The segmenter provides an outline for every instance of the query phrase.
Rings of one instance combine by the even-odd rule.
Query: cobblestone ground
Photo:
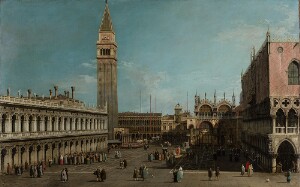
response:
[[[147,154],[152,151],[158,150],[161,151],[160,147],[150,146],[150,149],[146,151],[141,148],[125,150],[121,150],[123,159],[125,158],[128,162],[128,167],[125,169],[119,169],[119,159],[114,159],[114,150],[111,151],[107,162],[95,163],[88,165],[78,165],[54,166],[50,168],[46,168],[45,175],[41,178],[30,178],[28,171],[21,176],[9,175],[0,175],[0,186],[7,187],[53,187],[78,187],[87,186],[91,187],[96,186],[104,186],[115,187],[122,186],[126,187],[137,186],[153,186],[157,187],[162,186],[183,186],[187,187],[200,186],[212,186],[261,187],[268,186],[272,187],[289,186],[300,186],[300,174],[292,173],[292,182],[287,184],[285,174],[274,174],[258,172],[254,172],[252,177],[243,176],[243,178],[238,171],[227,171],[223,170],[221,165],[221,175],[219,180],[214,179],[209,182],[207,175],[207,171],[203,170],[188,170],[184,168],[184,177],[181,183],[174,183],[173,181],[172,168],[167,168],[165,161],[159,161],[147,162]],[[134,168],[139,166],[144,163],[149,169],[150,176],[144,181],[134,181],[132,177]],[[97,182],[93,171],[98,167],[105,168],[107,175],[107,180],[104,182]],[[69,171],[69,179],[66,183],[60,182],[60,172],[63,167],[67,167]],[[227,157],[224,157],[224,162],[228,162],[229,167],[237,167],[234,162],[229,162]],[[267,177],[271,182],[266,182]],[[238,165],[241,163],[235,163]],[[187,159],[182,159],[183,161]]]

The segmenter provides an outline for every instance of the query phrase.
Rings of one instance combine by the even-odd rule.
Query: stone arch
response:
[[[16,124],[17,126],[16,121],[17,117],[15,113],[14,115],[12,115],[11,121],[12,119],[11,123],[12,127],[11,126],[12,130],[13,133],[16,132],[16,127],[17,129]]]
[[[20,128],[21,132],[24,132],[25,130],[25,126],[24,128],[25,122],[25,117],[23,114],[20,119],[21,120],[20,124]]]
[[[29,132],[33,132],[33,117],[31,114],[28,119],[29,131]]]
[[[218,115],[225,116],[229,116],[231,112],[231,110],[230,106],[226,104],[224,104],[220,105],[217,109]]]
[[[188,127],[188,129],[194,129],[195,128],[193,124],[190,124]]]
[[[55,117],[52,117],[51,122],[51,129],[48,130],[51,130],[52,132],[55,131],[55,121],[56,121]]]
[[[199,107],[199,115],[210,115],[208,116],[212,115],[213,110],[211,106],[207,104],[203,104],[203,105]]]
[[[44,119],[44,126],[45,124],[44,129],[45,131],[49,131],[51,129],[48,129],[48,126],[49,120],[48,116],[45,116]]]
[[[298,116],[296,110],[295,110],[292,108],[291,108],[288,113],[288,125],[287,125],[288,127],[287,132],[290,133],[296,133],[298,122]]]
[[[1,171],[4,171],[4,167],[6,162],[5,163],[6,159],[7,151],[4,147],[1,151],[1,158],[0,162],[1,166]]]
[[[26,154],[24,154],[26,150],[26,149],[23,145],[21,148],[21,153],[19,154],[21,154],[20,158],[21,160],[20,161],[22,166],[25,162],[27,162],[26,158],[27,160],[27,158]]]
[[[276,150],[277,156],[276,160],[277,164],[280,163],[282,164],[282,169],[285,171],[292,168],[293,164],[293,162],[297,163],[297,157],[295,156],[297,153],[297,149],[292,141],[288,139],[283,139],[278,145]]]
[[[211,122],[207,121],[202,121],[199,125],[198,123],[197,129],[201,130],[199,131],[202,132],[212,132],[213,128],[213,126]]]
[[[37,116],[37,123],[36,121],[37,127],[37,132],[40,132],[41,130],[41,117],[39,116]]]
[[[284,111],[280,108],[279,108],[276,113],[276,128],[278,129],[278,133],[283,133],[285,128],[286,121],[286,117]]]
[[[1,125],[2,133],[6,133],[7,129],[5,127],[7,115],[5,114],[3,114],[2,117]]]
[[[62,118],[60,116],[58,119],[58,130],[57,128],[58,131],[62,130]]]

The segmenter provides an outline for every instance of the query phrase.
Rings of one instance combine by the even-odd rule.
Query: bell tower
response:
[[[99,30],[98,36],[98,40],[96,45],[97,47],[97,106],[103,108],[106,104],[108,111],[108,139],[114,139],[114,128],[116,128],[118,124],[118,108],[117,85],[117,45],[115,39],[115,33],[113,27],[108,5],[107,0],[106,3],[104,12]]]

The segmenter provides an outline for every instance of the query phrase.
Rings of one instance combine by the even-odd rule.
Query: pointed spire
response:
[[[214,96],[214,103],[216,106],[216,91],[215,89]]]
[[[206,99],[206,91],[205,93],[205,101]]]
[[[107,0],[106,0],[106,4],[104,12],[101,23],[100,30],[101,31],[110,31],[114,32],[112,24],[112,18],[111,20],[109,9]]]
[[[224,101],[225,99],[225,91],[224,93]]]
[[[232,102],[233,106],[235,106],[235,98],[234,91],[233,89]]]

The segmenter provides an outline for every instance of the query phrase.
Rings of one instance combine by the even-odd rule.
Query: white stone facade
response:
[[[0,148],[1,152],[0,167],[0,172],[6,172],[6,166],[8,162],[10,166],[17,165],[24,165],[26,161],[29,165],[50,159],[57,162],[60,155],[77,153],[98,152],[107,149],[107,144],[108,128],[107,109],[89,108],[85,107],[82,103],[73,99],[63,98],[65,99],[53,98],[54,99],[21,98],[6,96],[0,96]]]

